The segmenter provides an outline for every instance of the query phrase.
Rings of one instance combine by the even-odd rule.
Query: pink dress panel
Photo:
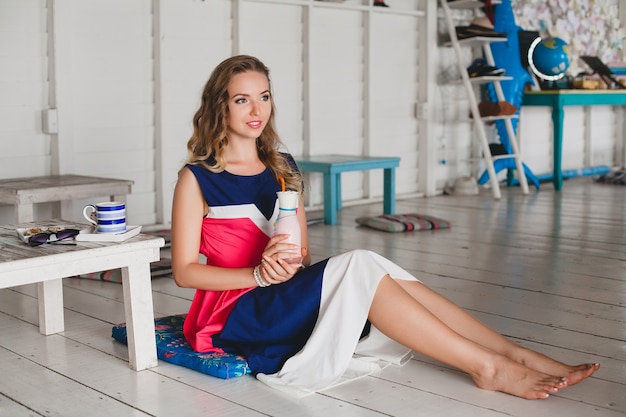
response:
[[[260,262],[262,253],[269,239],[267,235],[255,224],[248,218],[233,219],[205,218],[203,221],[200,251],[207,259],[207,264],[222,267],[237,268],[257,266]],[[228,317],[239,297],[256,287],[245,288],[245,289],[221,291],[215,291],[197,290],[188,314],[184,324],[184,334],[194,350],[199,352],[222,351],[212,345],[212,335],[221,332]]]

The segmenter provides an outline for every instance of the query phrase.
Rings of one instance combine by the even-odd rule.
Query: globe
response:
[[[553,37],[543,39],[538,38],[531,44],[528,54],[528,60],[532,71],[539,77],[545,80],[557,80],[563,77],[569,67],[569,46],[566,42],[559,38]]]

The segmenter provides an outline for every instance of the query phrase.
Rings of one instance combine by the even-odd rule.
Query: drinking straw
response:
[[[278,176],[278,178],[281,184],[281,188],[284,193],[285,190],[285,182],[283,177],[282,176]]]

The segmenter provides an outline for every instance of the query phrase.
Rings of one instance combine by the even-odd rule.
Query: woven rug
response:
[[[82,278],[96,280],[100,280],[109,282],[120,283],[122,282],[122,274],[120,268],[79,275],[78,278]],[[151,278],[171,277],[172,274],[171,269],[171,259],[166,258],[152,263],[150,265]]]
[[[171,229],[162,229],[160,230],[146,231],[142,231],[142,234],[155,235],[153,236],[162,237],[165,241],[165,246],[162,248],[170,248],[171,246]]]
[[[384,215],[365,217],[360,217],[355,220],[359,225],[387,232],[403,232],[425,230],[431,230],[446,229],[452,227],[449,221],[432,216],[412,213],[402,214]]]
[[[618,185],[626,185],[626,170],[617,170],[605,174],[599,175],[594,176],[593,179],[595,182],[607,184]]]
[[[121,268],[80,275],[77,277],[80,278],[98,280],[117,283],[121,283],[122,279]],[[150,266],[151,275],[152,279],[164,277],[171,277],[171,259],[167,258],[162,258],[161,260],[151,263]],[[142,233],[156,236],[164,238],[165,242],[164,249],[171,247],[171,229],[162,229],[164,230],[144,231]]]

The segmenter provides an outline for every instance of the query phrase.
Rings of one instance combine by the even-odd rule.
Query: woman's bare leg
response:
[[[504,392],[528,399],[546,398],[567,385],[565,379],[540,372],[527,367],[503,355],[493,351],[461,335],[440,320],[394,280],[387,275],[380,282],[370,309],[369,320],[383,333],[402,344],[416,351],[453,366],[468,373],[479,388]]]
[[[419,282],[397,280],[400,286],[449,327],[461,335],[495,352],[499,353],[532,369],[551,375],[566,377],[569,385],[573,385],[588,377],[599,368],[599,364],[583,364],[575,366],[567,365],[539,353],[523,347],[494,331],[467,312],[441,295]]]

